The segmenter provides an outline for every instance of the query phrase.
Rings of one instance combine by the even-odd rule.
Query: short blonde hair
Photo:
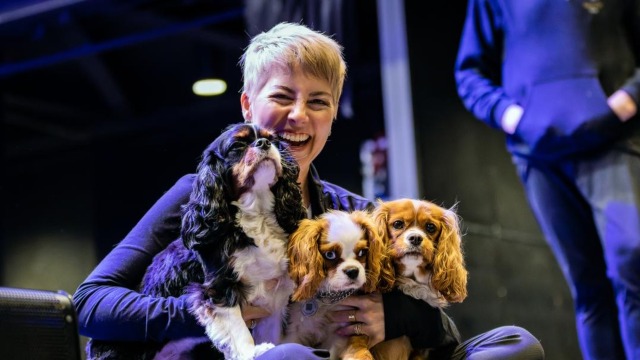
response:
[[[346,63],[343,57],[343,47],[331,37],[297,23],[282,22],[276,25],[269,30],[253,37],[240,59],[240,64],[243,74],[243,91],[251,97],[266,83],[273,68],[292,69],[300,65],[303,72],[318,78],[327,80],[331,87],[334,102],[337,108],[346,76]]]

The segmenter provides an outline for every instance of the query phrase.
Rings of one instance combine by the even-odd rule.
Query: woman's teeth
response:
[[[306,134],[297,134],[283,133],[278,135],[280,139],[281,139],[293,146],[300,145],[304,144],[306,142],[310,139],[310,135]]]

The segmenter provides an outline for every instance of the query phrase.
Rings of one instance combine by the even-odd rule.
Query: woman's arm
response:
[[[163,298],[146,296],[137,292],[138,285],[154,256],[179,236],[181,220],[181,205],[187,202],[192,188],[193,175],[188,175],[183,177],[157,201],[131,231],[98,265],[78,288],[73,297],[78,314],[80,335],[103,340],[160,341],[204,334],[204,330],[189,312],[186,296]]]

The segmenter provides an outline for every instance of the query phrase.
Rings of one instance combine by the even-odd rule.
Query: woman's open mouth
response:
[[[278,138],[293,147],[297,146],[301,146],[304,145],[310,141],[311,137],[310,135],[306,134],[279,133]]]

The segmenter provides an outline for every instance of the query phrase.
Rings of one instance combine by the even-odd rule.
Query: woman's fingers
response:
[[[344,323],[366,322],[366,314],[356,308],[351,309],[333,311],[330,313],[330,317],[333,322]]]
[[[248,305],[249,306],[243,306],[241,310],[243,319],[247,322],[254,319],[257,320],[270,315],[270,312],[262,308]]]
[[[358,296],[351,296],[341,301],[339,305],[352,307],[348,309],[341,310],[332,312],[332,320],[342,324],[336,332],[340,335],[344,336],[361,335],[367,335],[369,338],[369,348],[384,340],[385,336],[385,326],[384,311],[382,301],[382,295],[377,293]]]

